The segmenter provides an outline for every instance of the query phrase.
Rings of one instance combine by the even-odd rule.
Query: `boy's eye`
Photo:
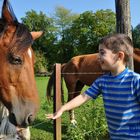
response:
[[[106,53],[102,51],[99,52],[100,55],[104,55]]]

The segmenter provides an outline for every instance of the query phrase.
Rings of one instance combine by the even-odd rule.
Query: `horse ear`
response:
[[[43,31],[40,31],[36,32],[31,32],[31,33],[33,40],[35,40],[40,37],[43,33]]]
[[[4,0],[2,10],[2,17],[6,22],[11,23],[18,22],[16,17],[10,4],[9,0]]]

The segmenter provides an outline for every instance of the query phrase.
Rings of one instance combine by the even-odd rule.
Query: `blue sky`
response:
[[[10,0],[11,3],[15,13],[18,19],[20,20],[21,17],[24,17],[26,12],[31,10],[32,9],[38,12],[42,11],[44,13],[49,16],[54,13],[54,10],[56,6],[61,6],[65,7],[65,8],[70,10],[74,13],[80,13],[91,10],[91,11],[96,12],[97,10],[104,9],[113,9],[111,10],[115,11],[115,0],[37,0]],[[140,23],[140,0],[130,0],[131,19],[131,23],[133,27]],[[1,4],[3,0],[0,0],[0,4]]]

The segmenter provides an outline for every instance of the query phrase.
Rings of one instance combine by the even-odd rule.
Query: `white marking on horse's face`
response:
[[[32,52],[30,48],[28,50],[28,54],[31,59],[32,57]]]

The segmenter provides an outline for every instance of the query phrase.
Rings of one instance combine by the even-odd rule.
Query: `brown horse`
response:
[[[34,74],[34,55],[31,46],[34,40],[39,37],[42,33],[42,32],[30,32],[25,25],[22,24],[18,22],[16,17],[15,16],[8,0],[4,0],[2,10],[2,17],[0,20],[0,102],[8,109],[9,113],[9,120],[15,125],[19,127],[25,127],[29,125],[34,119],[37,112],[39,108],[39,101]]]
[[[82,55],[73,57],[68,63],[63,64],[61,69],[62,75],[64,78],[68,92],[68,101],[69,101],[78,95],[79,95],[82,89],[85,85],[89,86],[100,76],[106,72],[102,70],[98,61],[98,53],[94,53],[96,54]],[[134,54],[133,56],[134,60],[134,64],[135,72],[140,73],[140,49],[136,48],[138,49],[134,49]],[[54,74],[53,72],[48,82],[47,91],[47,95],[49,99],[51,95],[51,91],[53,84],[53,74]],[[72,123],[75,122],[74,116],[74,112],[72,109],[70,112],[70,119]]]

